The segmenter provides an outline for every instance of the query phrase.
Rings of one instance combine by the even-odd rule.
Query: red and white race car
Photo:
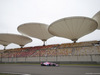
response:
[[[58,66],[58,64],[49,62],[41,62],[41,66]]]

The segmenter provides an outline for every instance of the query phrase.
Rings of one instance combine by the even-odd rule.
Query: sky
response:
[[[76,16],[83,16],[91,18],[99,11],[100,11],[100,0],[0,0],[0,33],[6,33],[21,34],[17,31],[17,27],[24,23],[35,22],[47,24],[49,25],[55,21],[62,18]],[[95,31],[89,34],[84,36],[77,41],[78,42],[89,41],[100,40],[100,30],[95,30]],[[66,38],[56,37],[52,37],[46,41],[46,45],[56,44],[71,43],[72,43],[72,41]],[[32,42],[25,45],[25,47],[42,46],[43,44],[44,43],[40,40],[36,38],[32,38],[33,41]],[[6,49],[15,48],[20,48],[20,46],[12,43],[7,46]],[[2,50],[4,48],[1,44],[0,46],[0,50]]]

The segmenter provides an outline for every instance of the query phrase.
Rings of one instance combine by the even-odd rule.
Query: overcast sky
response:
[[[99,10],[100,12],[100,0],[0,0],[0,33],[8,33],[21,34],[17,31],[17,27],[22,24],[25,23],[31,22],[35,22],[44,23],[49,25],[53,22],[57,20],[65,17],[78,16],[83,16],[92,18]],[[79,39],[77,42],[87,41],[100,40],[100,30],[95,30],[95,31]],[[52,37],[54,38],[50,38],[46,43],[46,45],[53,44],[71,43],[72,43],[72,41],[68,39],[57,37]],[[43,45],[43,42],[41,40],[34,38],[33,39],[32,37],[33,41],[25,46],[25,47],[30,46],[39,46]],[[19,46],[15,44],[11,44],[6,47],[7,49],[10,48],[19,48]],[[0,49],[2,49],[4,48],[1,44],[0,47]]]

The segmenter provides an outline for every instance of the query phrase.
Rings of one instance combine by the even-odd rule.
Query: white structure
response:
[[[5,34],[3,33],[4,34],[0,34],[0,44],[4,45],[5,46],[6,46],[11,43],[14,43],[20,45],[22,47],[28,43],[33,41],[29,38],[28,37],[16,34],[7,34],[9,33]]]
[[[93,17],[93,19],[95,19],[96,20],[98,24],[98,28],[96,29],[100,29],[100,11],[96,13]]]
[[[48,31],[48,25],[40,23],[27,23],[20,25],[18,28],[18,30],[21,34],[26,35],[31,37],[40,39],[45,42],[45,41],[51,37],[53,37],[53,35],[51,35]]]
[[[48,29],[51,34],[57,36],[66,38],[70,39],[75,42],[81,37],[92,32],[96,29],[97,29],[98,25],[98,23],[94,20],[91,18],[86,17],[82,17],[78,16],[79,17],[71,17],[63,18],[54,22],[50,25]]]

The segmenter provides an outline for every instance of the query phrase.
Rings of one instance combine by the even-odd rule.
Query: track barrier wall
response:
[[[80,55],[78,55],[74,56],[76,55],[72,56],[71,55],[67,56],[54,56],[40,57],[18,57],[20,58],[16,57],[18,58],[13,57],[9,58],[0,58],[0,62],[3,63],[21,63],[19,62],[26,63],[32,63],[37,62],[38,63],[46,61],[54,62],[63,63],[69,63],[67,64],[74,63],[96,63],[100,64],[100,55],[99,54],[97,55],[85,55],[87,56],[83,55],[78,56]]]

